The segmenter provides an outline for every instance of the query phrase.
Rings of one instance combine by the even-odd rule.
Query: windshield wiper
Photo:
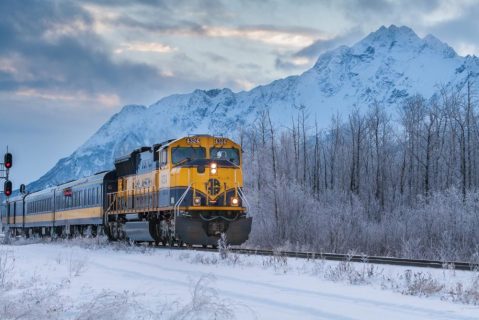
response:
[[[183,159],[177,163],[176,164],[175,166],[183,165],[184,164],[191,161],[191,158],[187,157]]]

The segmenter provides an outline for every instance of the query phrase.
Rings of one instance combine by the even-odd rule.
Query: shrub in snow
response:
[[[224,234],[223,232],[218,240],[218,251],[221,259],[224,260],[228,258],[229,251],[230,247],[227,241],[227,237],[225,233]]]
[[[419,296],[430,296],[436,294],[440,292],[445,288],[444,284],[442,284],[429,273],[418,272],[414,272],[411,270],[407,270],[402,277],[405,287],[402,291],[403,294]]]
[[[459,302],[467,304],[479,305],[479,275],[476,275],[475,279],[467,286],[461,283],[458,283],[449,290],[448,294],[453,301]]]
[[[64,284],[54,285],[42,282],[37,279],[33,278],[28,280],[28,285],[25,289],[22,284],[8,290],[4,290],[0,291],[0,319],[4,320],[23,319],[27,320],[48,319],[64,319],[64,313],[67,309],[67,305],[64,298],[60,294]]]
[[[191,319],[195,319],[199,320],[204,319],[214,319],[218,320],[225,319],[234,319],[235,317],[234,310],[231,302],[221,298],[216,290],[212,287],[210,285],[215,279],[213,275],[204,275],[191,287],[191,300],[179,310],[171,316],[170,320]]]
[[[87,257],[74,257],[72,252],[69,258],[67,268],[68,266],[68,274],[69,278],[76,277],[77,277],[86,269],[88,261]]]
[[[191,260],[192,263],[197,263],[209,265],[214,265],[218,264],[218,257],[215,255],[203,254],[199,253],[195,255]]]
[[[154,307],[160,307],[160,311],[153,311],[144,307],[137,295],[129,291],[117,292],[105,290],[95,295],[88,301],[77,306],[73,312],[76,314],[74,320],[112,320],[135,319],[141,320],[152,319],[164,319],[168,304],[162,302]]]
[[[0,289],[4,289],[10,283],[8,282],[12,279],[10,277],[13,272],[14,265],[15,259],[12,251],[5,250],[1,250],[0,253]]]
[[[262,263],[263,267],[274,268],[275,271],[278,272],[286,273],[288,270],[288,260],[287,256],[282,255],[278,252],[276,252],[272,255],[263,257]]]

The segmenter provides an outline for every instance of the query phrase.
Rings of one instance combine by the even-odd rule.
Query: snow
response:
[[[102,299],[103,308],[109,309],[102,295],[128,296],[135,307],[133,312],[116,315],[118,319],[155,318],[152,314],[165,319],[210,319],[214,317],[228,319],[233,317],[240,319],[479,319],[479,307],[446,301],[434,295],[429,298],[404,295],[397,291],[388,289],[384,282],[373,281],[354,286],[344,281],[330,281],[321,275],[338,266],[338,262],[310,261],[299,259],[286,259],[257,256],[231,255],[225,260],[219,259],[218,253],[212,253],[162,248],[139,248],[116,245],[85,245],[66,242],[0,246],[0,252],[9,252],[15,258],[12,276],[17,283],[35,281],[59,286],[60,294],[55,298],[55,302],[68,301],[62,307],[69,312],[60,313],[59,319],[73,319],[90,307],[92,299]],[[478,274],[470,272],[413,268],[412,271],[427,272],[446,283],[461,281],[465,284]],[[394,266],[380,266],[375,270],[383,279],[395,278],[409,268]],[[356,263],[358,270],[363,266]]]
[[[297,115],[298,108],[304,106],[312,125],[316,119],[320,127],[326,127],[334,114],[346,115],[355,107],[365,109],[375,101],[387,105],[393,114],[403,98],[419,93],[427,98],[436,93],[441,86],[462,86],[469,73],[474,77],[479,77],[479,60],[475,57],[459,57],[450,46],[431,35],[420,39],[411,28],[392,26],[382,27],[350,47],[345,46],[323,53],[311,69],[298,76],[292,76],[245,91],[234,93],[230,89],[196,90],[188,94],[176,94],[161,99],[150,106],[126,106],[106,123],[72,155],[59,161],[54,168],[29,186],[29,190],[36,190],[112,168],[115,158],[143,145],[150,145],[187,134],[206,133],[230,136],[240,128],[253,124],[263,110],[269,110],[273,122],[280,127],[290,127],[293,116]]]

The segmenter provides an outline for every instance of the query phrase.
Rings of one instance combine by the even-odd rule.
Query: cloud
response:
[[[274,46],[300,48],[312,44],[320,35],[319,31],[311,28],[297,27],[289,27],[269,25],[242,25],[238,26],[214,25],[206,25],[193,21],[180,20],[171,22],[160,20],[141,19],[126,15],[123,15],[115,19],[110,20],[110,23],[115,26],[139,29],[149,32],[155,32],[158,34],[184,36],[197,36],[215,38],[237,38],[260,42]]]
[[[442,40],[446,40],[459,54],[463,55],[472,54],[479,55],[479,44],[477,34],[477,30],[479,30],[479,19],[476,18],[479,16],[479,5],[467,7],[467,10],[463,10],[462,14],[450,19],[444,20],[435,24],[435,25],[428,28],[428,33],[432,33]]]
[[[279,69],[289,70],[298,69],[304,70],[306,66],[307,66],[311,63],[312,59],[304,57],[287,56],[283,56],[281,57],[277,57],[275,61],[275,67]]]
[[[279,54],[278,55],[275,61],[275,66],[277,69],[288,70],[303,70],[314,63],[322,53],[336,48],[342,45],[348,45],[360,38],[361,34],[357,29],[353,29],[353,31],[347,32],[341,35],[327,39],[318,39],[311,44],[293,53]]]
[[[298,57],[311,58],[317,59],[321,53],[335,48],[341,45],[349,45],[353,42],[361,38],[362,34],[359,30],[355,29],[354,30],[338,36],[327,39],[319,39],[310,45],[300,50],[294,54],[294,57]]]
[[[293,30],[270,28],[272,27],[254,26],[248,26],[244,27],[235,28],[225,27],[203,27],[202,29],[203,35],[210,37],[233,38],[241,38],[265,43],[271,45],[285,47],[300,48],[311,44],[315,41],[313,36],[303,32],[297,32]]]
[[[66,98],[68,96],[76,97],[81,96],[81,100],[96,102],[105,105],[111,105],[145,92],[154,83],[160,87],[169,85],[171,74],[165,77],[164,72],[153,65],[125,60],[113,60],[112,51],[104,41],[93,29],[93,17],[74,2],[64,1],[39,1],[19,2],[1,1],[0,6],[0,90],[11,90],[19,94],[32,93],[41,94],[45,99],[49,96]],[[143,43],[139,42],[127,45],[126,50],[146,51],[173,50],[173,48],[156,43]]]
[[[79,103],[85,105],[90,104],[99,105],[110,108],[117,107],[121,104],[120,99],[117,95],[113,94],[104,94],[88,95],[81,91],[75,92],[68,92],[68,94],[64,94],[53,91],[51,92],[47,91],[43,91],[35,89],[20,89],[14,93],[19,96],[32,98],[39,99],[49,100],[57,102],[61,101],[66,102],[75,102],[75,105]]]
[[[122,44],[120,48],[115,49],[115,53],[119,54],[125,51],[149,52],[158,53],[167,53],[172,52],[177,50],[177,48],[162,43],[156,42],[136,42],[132,43],[126,43]]]

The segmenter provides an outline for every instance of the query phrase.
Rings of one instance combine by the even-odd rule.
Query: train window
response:
[[[172,149],[172,160],[173,164],[177,164],[183,161],[187,161],[199,159],[204,159],[206,156],[205,148],[199,147],[177,147]]]
[[[240,165],[240,160],[239,153],[238,149],[234,148],[211,148],[210,151],[211,159],[218,160],[226,160],[236,165]]]
[[[160,165],[163,166],[167,164],[168,159],[167,155],[168,155],[167,149],[165,148],[160,151]]]

